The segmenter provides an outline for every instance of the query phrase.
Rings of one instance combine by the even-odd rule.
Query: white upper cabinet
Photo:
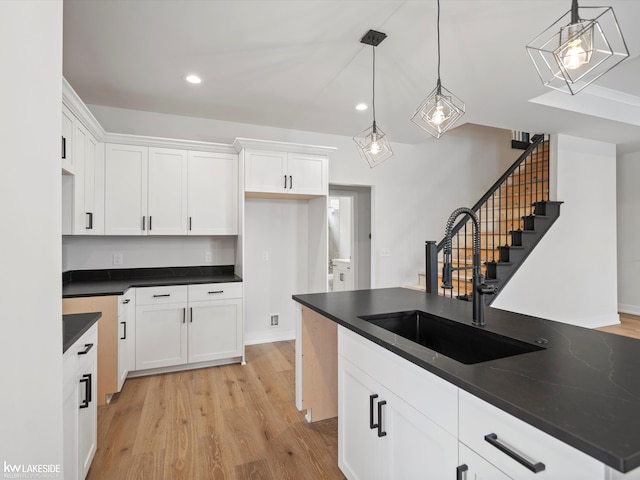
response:
[[[268,141],[243,138],[237,138],[234,142],[234,149],[240,154],[241,180],[243,184],[245,197],[284,198],[309,199],[328,195],[328,162],[329,156],[336,148],[329,147]]]
[[[296,193],[314,195],[327,195],[328,184],[327,171],[327,167],[328,161],[326,156],[295,153],[288,153],[287,160],[287,173],[289,180],[289,189],[291,193]]]
[[[285,183],[287,180],[286,176],[287,152],[255,151],[249,150],[244,153],[245,167],[245,191],[250,192],[276,192],[285,193],[287,189]]]
[[[237,155],[220,153],[190,151],[177,149],[108,144],[106,150],[105,234],[113,235],[236,235],[238,230],[238,176]]]
[[[147,235],[185,235],[187,231],[187,152],[183,150],[160,148],[149,148],[148,177],[148,216]]]
[[[147,204],[148,148],[139,146],[109,144],[105,145],[105,235],[145,235],[147,230]]]
[[[61,148],[61,165],[62,169],[71,174],[73,173],[73,133],[75,117],[69,109],[64,105],[62,105],[61,125],[62,129]]]
[[[327,194],[328,183],[327,174],[327,157],[322,155],[256,150],[246,150],[244,154],[245,168],[245,193],[261,193],[291,195],[321,196]]]
[[[220,153],[188,151],[188,234],[193,235],[236,235],[238,231],[238,155]]]
[[[98,141],[84,125],[63,104],[62,109],[63,143],[63,165],[62,188],[62,233],[77,235],[104,235],[104,144]]]

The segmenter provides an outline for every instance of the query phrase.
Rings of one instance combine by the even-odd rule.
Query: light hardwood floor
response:
[[[121,393],[114,396],[112,403],[98,409],[98,448],[87,479],[94,480],[149,479],[153,480],[256,479],[345,479],[337,466],[337,419],[308,424],[295,405],[294,341],[247,346],[247,365],[232,365],[138,378],[128,379]]]
[[[638,316],[621,313],[620,318],[621,323],[617,325],[608,326],[600,328],[598,330],[630,337],[640,339],[640,317]]]

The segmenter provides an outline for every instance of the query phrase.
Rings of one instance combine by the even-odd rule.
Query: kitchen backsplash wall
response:
[[[110,269],[179,266],[222,265],[231,265],[235,264],[236,236],[195,236],[191,237],[173,236],[151,237],[134,237],[106,236],[98,237],[62,236],[62,270]]]

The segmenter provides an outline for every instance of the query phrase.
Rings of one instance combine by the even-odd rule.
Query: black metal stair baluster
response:
[[[529,187],[528,186],[529,192],[529,210],[530,212],[533,204],[533,184],[534,178],[537,174],[538,173],[534,171],[531,175],[528,183]],[[533,158],[534,157],[530,156],[529,161],[530,168],[533,169]]]
[[[536,198],[535,202],[541,201],[540,200],[540,196],[538,192],[538,187],[540,183],[540,178],[543,178],[543,175],[541,166],[539,161],[540,159],[540,153],[539,148],[535,150],[535,160],[536,170],[538,177],[536,180],[536,193],[535,198]]]
[[[467,226],[465,223],[464,230],[464,238],[463,242],[464,254],[464,264],[466,267],[467,244]],[[461,270],[457,270],[457,296],[460,297],[460,274]],[[457,266],[459,267],[461,266],[460,259],[460,248],[459,235],[457,236],[458,240],[458,256],[457,254],[458,259]],[[466,283],[465,285],[465,294],[466,292]],[[466,269],[465,271],[465,279],[466,277]]]
[[[518,230],[520,230],[522,226],[522,166],[521,164],[518,168]]]

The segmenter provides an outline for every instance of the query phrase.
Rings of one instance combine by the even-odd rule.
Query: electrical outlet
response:
[[[123,256],[122,252],[114,252],[113,255],[113,265],[123,265]]]
[[[279,315],[277,314],[272,314],[270,317],[270,326],[273,327],[277,327],[279,324]]]
[[[383,257],[387,257],[391,256],[391,252],[390,248],[381,248],[380,251],[380,256]]]
[[[269,252],[268,250],[264,250],[262,253],[262,258],[264,261],[268,261],[269,259]]]
[[[205,253],[205,263],[211,263],[212,261],[212,252],[208,251],[206,252]]]

